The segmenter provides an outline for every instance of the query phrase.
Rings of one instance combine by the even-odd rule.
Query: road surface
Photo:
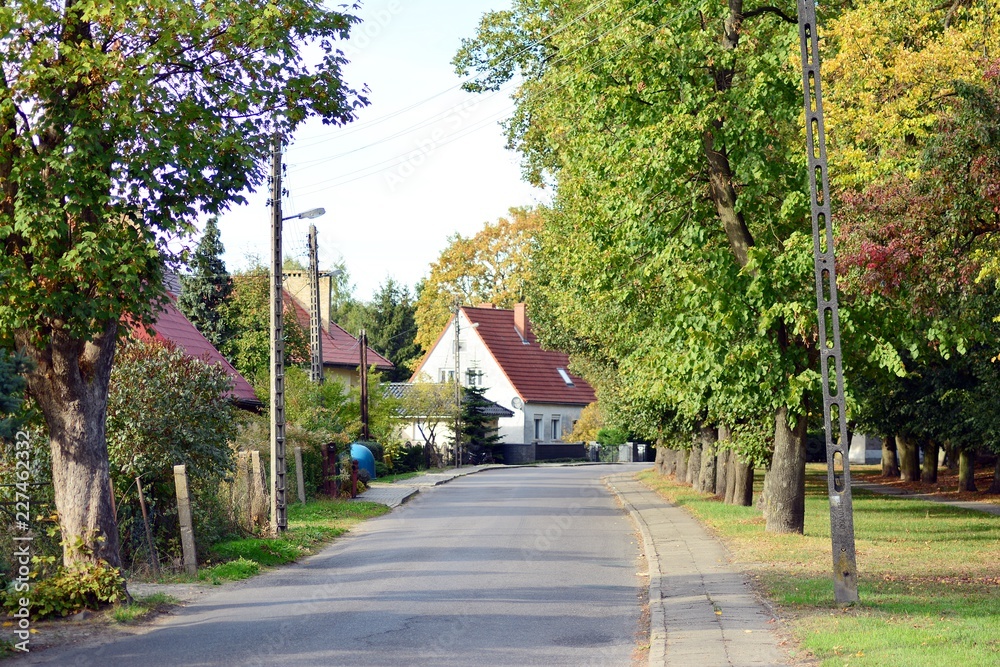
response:
[[[583,466],[488,470],[418,494],[409,504],[368,523],[312,558],[206,595],[138,634],[99,646],[50,650],[30,656],[28,664],[91,665],[280,665],[284,666],[377,665],[630,665],[640,632],[643,580],[638,576],[640,545],[630,520],[599,478],[634,466]]]

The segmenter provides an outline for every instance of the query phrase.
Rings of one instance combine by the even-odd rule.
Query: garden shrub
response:
[[[30,594],[16,592],[11,588],[3,596],[3,606],[10,614],[20,609],[20,598],[27,597],[30,601],[29,607],[32,619],[40,619],[56,616],[65,616],[76,613],[84,609],[99,609],[102,604],[114,603],[124,599],[125,583],[120,571],[101,560],[96,562],[77,562],[67,567],[58,567],[53,574],[32,584]]]

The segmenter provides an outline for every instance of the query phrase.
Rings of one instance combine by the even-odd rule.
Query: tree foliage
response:
[[[13,440],[22,422],[25,393],[27,383],[23,375],[27,368],[27,360],[22,356],[0,347],[0,441]]]
[[[487,223],[482,230],[469,239],[457,234],[451,237],[448,245],[431,267],[430,275],[419,285],[415,316],[417,328],[416,343],[424,350],[430,350],[451,316],[457,298],[463,305],[474,306],[483,303],[491,303],[502,308],[509,308],[525,299],[525,288],[531,279],[530,259],[535,245],[535,235],[539,228],[540,220],[538,210],[515,208],[510,210],[510,218],[501,218],[495,223]]]
[[[218,349],[247,379],[256,384],[269,373],[271,333],[270,328],[270,274],[268,269],[258,265],[233,275],[233,289],[228,299],[220,306],[221,326],[231,333]],[[292,304],[285,300],[283,317],[286,366],[308,360],[310,355],[309,334],[297,321]]]
[[[195,327],[218,349],[231,335],[222,318],[221,309],[232,291],[232,280],[222,259],[224,248],[221,241],[216,217],[212,217],[208,221],[190,264],[194,274],[181,276],[182,291],[178,299],[178,307]]]
[[[104,559],[118,565],[116,530],[109,496],[104,409],[120,319],[126,315],[144,324],[153,322],[161,294],[161,268],[172,239],[191,233],[197,215],[216,214],[262,182],[273,136],[287,137],[307,116],[320,116],[325,122],[346,123],[366,100],[341,82],[343,56],[334,43],[347,37],[355,18],[313,0],[175,3],[174,2],[42,1],[6,5],[0,12],[0,270],[5,279],[5,297],[0,303],[0,337],[13,337],[35,363],[28,386],[48,424],[60,521],[67,542],[64,561]]]
[[[495,423],[497,418],[488,416],[484,410],[494,404],[485,395],[487,389],[483,387],[465,387],[461,407],[461,428],[463,445],[471,448],[475,451],[491,451],[502,441]]]

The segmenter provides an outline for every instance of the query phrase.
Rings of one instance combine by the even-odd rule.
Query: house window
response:
[[[473,368],[468,368],[466,374],[467,386],[472,387],[483,386],[483,381],[484,373],[480,370]]]
[[[564,382],[568,386],[575,386],[571,378],[565,368],[556,368],[557,371]]]
[[[534,440],[538,441],[543,439],[543,415],[534,415]]]
[[[439,369],[439,383],[450,383],[454,382],[455,374],[453,369]]]
[[[551,432],[552,440],[557,440],[561,439],[562,434],[561,425],[561,417],[558,415],[554,415],[551,420]]]

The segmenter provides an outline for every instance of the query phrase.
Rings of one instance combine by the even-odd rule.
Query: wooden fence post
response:
[[[160,575],[159,562],[150,525],[145,501],[140,479],[137,475],[136,479],[137,491],[140,504],[143,521],[149,554],[150,562],[154,573],[157,577]]]
[[[175,485],[178,503],[178,514],[181,530],[181,541],[185,570],[188,574],[193,576],[197,575],[197,563],[189,494],[185,465],[174,465]]]

